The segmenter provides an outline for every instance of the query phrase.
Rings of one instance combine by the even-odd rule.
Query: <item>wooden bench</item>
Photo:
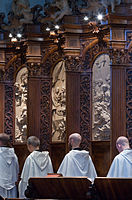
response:
[[[29,187],[26,191],[26,195],[28,198],[47,199],[89,199],[89,188],[91,185],[91,181],[88,180],[87,177],[43,177],[39,178],[30,178],[29,181]],[[27,191],[28,191],[28,195],[27,196]],[[31,190],[27,190],[30,188]]]
[[[97,177],[94,182],[96,190],[97,190],[97,194],[98,194],[101,200],[132,200],[132,178],[113,178],[101,177]]]

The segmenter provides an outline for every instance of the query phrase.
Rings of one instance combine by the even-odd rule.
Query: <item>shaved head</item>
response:
[[[117,140],[116,143],[119,144],[126,145],[124,144],[129,144],[129,143],[128,139],[124,136],[120,136]]]
[[[69,144],[70,144],[72,148],[76,148],[79,147],[82,139],[81,135],[78,133],[74,133],[70,135],[69,138]]]
[[[125,149],[130,148],[129,142],[128,138],[124,136],[120,136],[117,140],[116,142],[116,146],[119,152],[123,151]]]

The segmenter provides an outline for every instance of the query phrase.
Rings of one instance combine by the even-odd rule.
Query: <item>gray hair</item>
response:
[[[10,142],[10,139],[8,135],[4,133],[0,133],[0,140],[3,146],[9,146]]]
[[[39,147],[40,146],[40,142],[39,138],[38,138],[35,136],[30,136],[27,140],[27,144],[30,145],[32,145],[34,147]]]

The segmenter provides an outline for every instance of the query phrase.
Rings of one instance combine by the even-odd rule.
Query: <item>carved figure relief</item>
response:
[[[20,142],[22,143],[26,141],[27,131],[27,83],[28,71],[26,67],[23,67],[18,73],[16,78],[15,87],[15,142]]]
[[[52,141],[55,142],[59,142],[57,141],[64,142],[65,140],[65,133],[66,115],[66,84],[65,69],[65,65],[64,61],[60,61],[56,66],[53,72],[52,78],[53,76],[52,85]]]
[[[108,55],[106,54],[100,54],[102,55],[98,56],[94,63],[93,67],[93,71],[92,90],[92,105],[93,109],[92,120],[92,134],[93,140],[108,140],[110,137],[110,59]]]

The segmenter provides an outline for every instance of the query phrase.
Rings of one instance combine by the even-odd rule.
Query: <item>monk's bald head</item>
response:
[[[128,141],[127,137],[123,136],[121,136],[117,139],[116,144],[116,146],[119,152],[124,151],[122,150],[130,148],[129,143],[129,139]]]
[[[71,149],[76,148],[80,147],[80,145],[82,138],[80,134],[78,133],[74,133],[70,135],[69,138],[69,143],[71,146],[73,148]]]

